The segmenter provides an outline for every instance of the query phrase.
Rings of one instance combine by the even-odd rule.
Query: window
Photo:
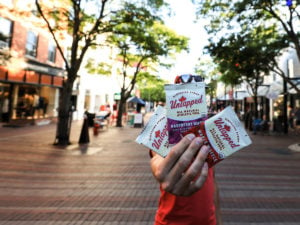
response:
[[[34,32],[30,31],[28,31],[27,36],[26,51],[26,55],[27,55],[31,56],[36,57],[37,47],[37,39],[38,39],[36,34]]]
[[[56,46],[53,42],[49,42],[48,53],[48,60],[51,62],[55,62],[56,52]]]
[[[4,50],[9,48],[11,41],[12,23],[13,22],[9,20],[4,18],[0,17],[0,25],[1,23],[0,30],[0,50]]]

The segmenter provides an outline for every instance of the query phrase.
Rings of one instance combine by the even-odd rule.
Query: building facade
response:
[[[34,6],[34,1],[6,0],[0,2],[0,97],[0,121],[5,122],[20,119],[24,120],[48,117],[46,118],[56,117],[58,104],[59,90],[62,86],[64,77],[64,63],[53,41],[51,36],[46,29],[36,26],[32,21],[36,22],[37,18],[33,12]],[[21,14],[19,10],[23,10]]]

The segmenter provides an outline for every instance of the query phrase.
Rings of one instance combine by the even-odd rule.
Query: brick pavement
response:
[[[56,147],[52,145],[55,135],[55,125],[51,125],[20,128],[0,128],[0,225],[129,225],[147,225],[152,224],[157,204],[158,188],[150,172],[148,153],[146,149],[133,142],[141,128],[111,128],[107,131],[102,131],[96,138],[90,133],[91,143],[87,146],[77,144],[81,127],[81,122],[74,122],[72,127],[71,140],[73,144],[64,149]],[[299,141],[299,137],[295,135],[285,136],[265,136],[255,135],[253,139],[254,144],[216,165],[216,174],[220,187],[221,203],[224,225],[293,225],[300,224],[300,153],[294,152],[288,149],[289,145]]]
[[[300,153],[289,150],[288,146],[300,141],[299,136],[291,134],[289,136],[283,135],[276,135],[264,136],[258,135],[252,136],[253,144],[240,152],[225,160],[216,167],[216,171],[218,182],[220,186],[221,204],[223,218],[226,225],[254,225],[258,224],[263,225],[293,225],[300,224]]]
[[[0,140],[0,224],[15,225],[31,224],[48,225],[82,224],[86,225],[99,224],[137,224],[146,225],[151,224],[154,216],[158,193],[157,186],[150,173],[148,153],[133,141],[141,129],[125,127],[121,129],[111,128],[107,131],[103,131],[96,137],[90,134],[91,141],[87,150],[83,144],[80,149],[77,145],[81,124],[76,122],[73,126],[71,142],[75,143],[65,149],[58,148],[53,145],[55,128],[53,125],[41,127],[14,128],[15,132],[11,133],[11,128],[1,128],[9,131],[10,137],[1,135]]]

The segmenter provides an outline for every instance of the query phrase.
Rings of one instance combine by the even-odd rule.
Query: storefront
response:
[[[62,88],[63,82],[63,70],[55,67],[33,61],[28,60],[25,65],[24,69],[14,70],[4,66],[0,66],[0,122],[8,122],[12,120],[23,119],[21,120],[43,118],[51,118],[57,116],[58,99],[59,95],[59,89]]]

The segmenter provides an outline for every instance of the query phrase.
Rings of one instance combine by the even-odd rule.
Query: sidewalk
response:
[[[300,224],[300,152],[291,151],[288,146],[299,142],[299,136],[276,135],[272,136],[251,135],[253,144],[228,158],[216,166],[216,174],[220,189],[222,213],[225,225],[257,225],[293,225]]]
[[[132,225],[152,225],[159,195],[158,186],[150,171],[148,151],[143,147],[133,142],[142,129],[127,127],[121,128],[111,127],[106,131],[101,131],[98,136],[93,136],[92,127],[90,131],[90,144],[78,146],[82,121],[72,123],[71,140],[72,144],[65,149],[53,146],[56,125],[35,126],[20,128],[0,128],[0,225]],[[300,153],[289,150],[288,146],[299,141],[299,136],[264,136],[256,135],[252,136],[253,144],[220,163],[216,167],[216,174],[220,189],[221,203],[224,225],[300,225]]]

